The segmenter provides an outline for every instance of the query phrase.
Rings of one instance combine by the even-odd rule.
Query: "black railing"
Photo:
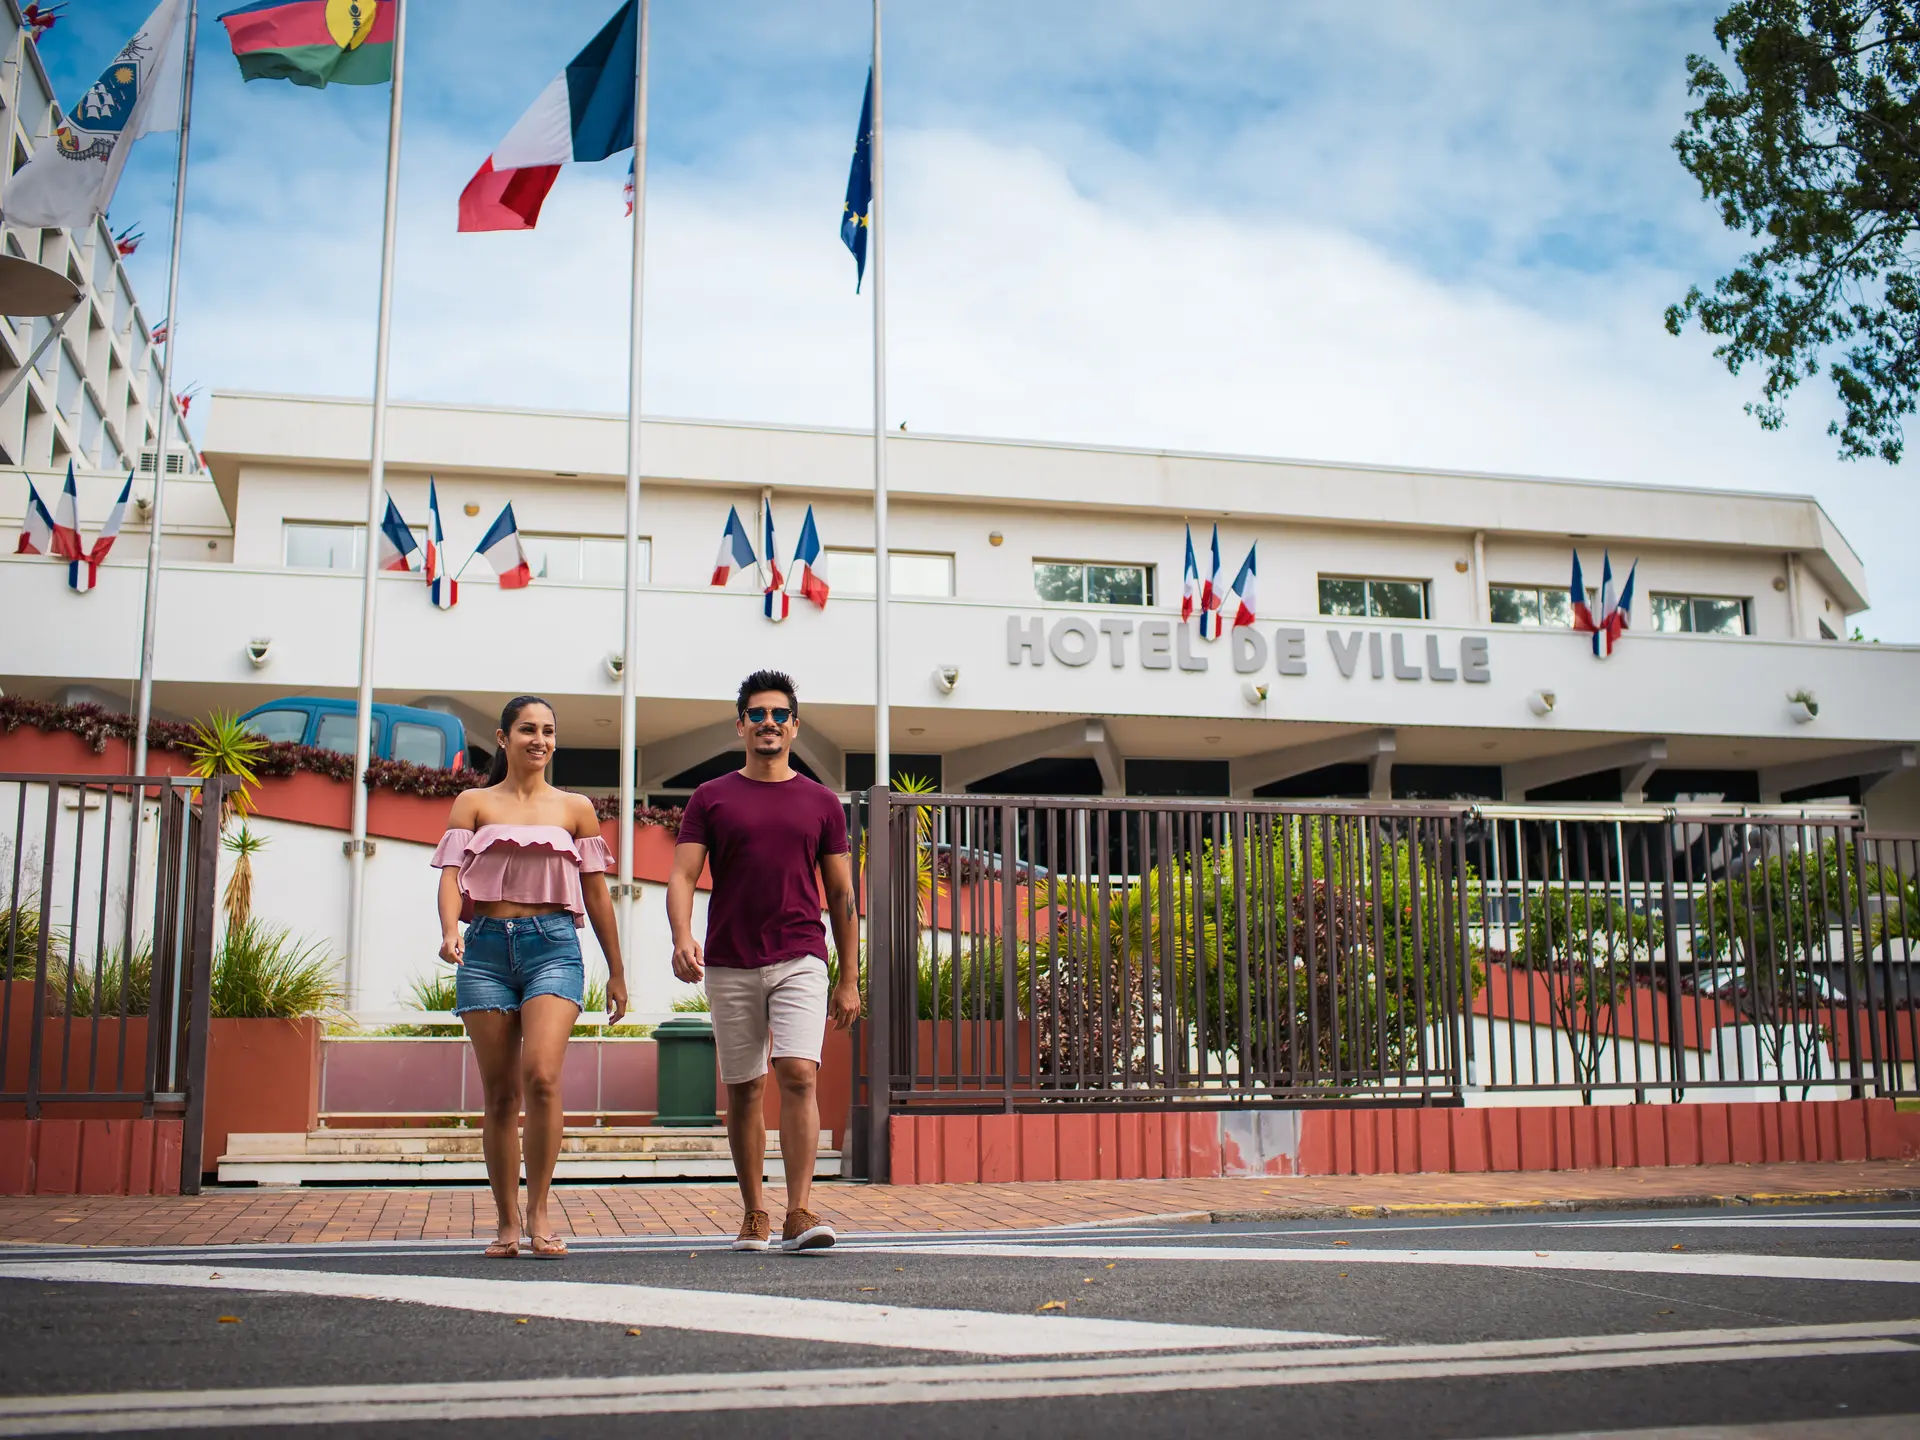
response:
[[[34,1119],[74,1106],[126,1116],[179,1115],[184,1121],[181,1184],[187,1194],[199,1190],[219,827],[204,820],[203,806],[218,807],[233,781],[220,778],[0,774],[0,803],[12,812],[0,820],[0,1109]]]
[[[1857,809],[1313,804],[901,794],[877,789],[858,807],[869,909],[868,1010],[855,1093],[873,1163],[884,1160],[886,1115],[898,1111],[1462,1103],[1470,1091],[1561,1091],[1591,1102],[1677,1100],[1694,1091],[1733,1099],[1915,1094],[1920,1025],[1911,966],[1920,927],[1920,841],[1865,834]]]

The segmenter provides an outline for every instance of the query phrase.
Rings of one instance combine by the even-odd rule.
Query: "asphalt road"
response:
[[[837,1250],[804,1256],[735,1255],[716,1242],[580,1241],[567,1261],[485,1262],[470,1244],[115,1250],[9,1247],[0,1260],[0,1435],[181,1431],[199,1434],[574,1436],[722,1436],[771,1427],[788,1436],[1207,1436],[1510,1437],[1721,1426],[1711,1433],[1865,1440],[1920,1436],[1920,1207],[1911,1206],[1089,1229],[971,1235],[845,1237]]]

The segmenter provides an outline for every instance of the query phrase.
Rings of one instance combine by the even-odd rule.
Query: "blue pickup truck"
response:
[[[395,759],[433,768],[464,769],[468,762],[464,725],[457,717],[438,711],[383,703],[373,704],[372,757],[378,759]],[[256,707],[242,715],[239,720],[268,741],[301,744],[351,755],[355,751],[356,704],[326,697],[286,697]]]

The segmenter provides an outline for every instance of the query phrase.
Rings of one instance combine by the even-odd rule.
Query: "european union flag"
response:
[[[856,259],[856,294],[863,280],[872,194],[873,75],[870,69],[859,126],[859,131],[848,182],[841,229],[842,240]]]

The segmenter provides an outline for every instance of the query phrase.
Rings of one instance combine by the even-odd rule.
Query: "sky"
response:
[[[1712,50],[1716,5],[1674,0],[1449,0],[1182,0],[893,0],[886,13],[889,425],[928,431],[1816,495],[1866,563],[1873,609],[1857,621],[1870,638],[1920,643],[1919,503],[1904,467],[1839,459],[1825,427],[1837,408],[1824,381],[1804,385],[1775,435],[1742,413],[1759,380],[1727,375],[1702,334],[1667,335],[1664,307],[1729,270],[1742,253],[1670,149],[1687,109],[1685,57]],[[649,415],[854,426],[871,424],[870,315],[837,232],[871,40],[866,0],[653,0],[643,393]],[[612,0],[413,0],[409,20],[391,383],[395,398],[617,411],[626,407],[629,238],[621,197],[627,158],[566,169],[533,233],[457,235],[456,196],[495,142],[613,10]],[[181,385],[350,395],[371,393],[389,90],[240,82],[214,4],[203,9],[177,327]],[[171,136],[141,143],[109,217],[147,232],[131,268],[148,314],[163,310],[174,157]],[[76,0],[40,48],[63,101],[72,100],[149,9],[148,0]]]

